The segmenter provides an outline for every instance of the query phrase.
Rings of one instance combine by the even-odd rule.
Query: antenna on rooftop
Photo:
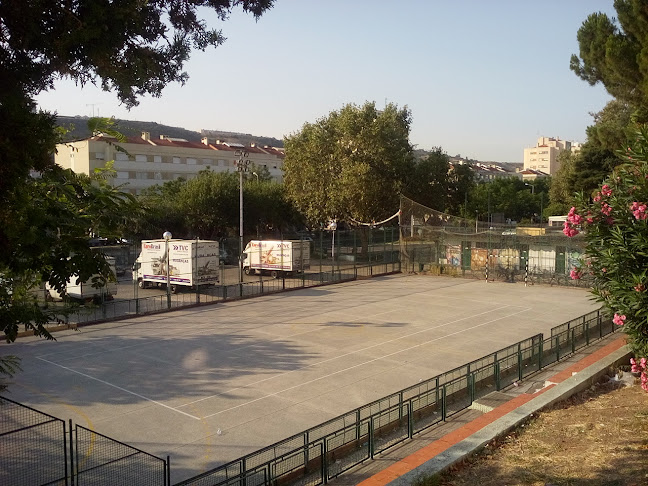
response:
[[[102,103],[90,103],[85,105],[87,106],[85,107],[91,106],[92,108],[92,117],[95,117],[95,106],[97,106],[101,104]],[[99,114],[99,109],[97,109],[97,114]]]

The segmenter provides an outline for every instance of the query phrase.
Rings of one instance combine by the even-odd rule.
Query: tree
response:
[[[624,146],[634,133],[635,129],[635,124],[633,120],[634,109],[628,103],[617,100],[611,100],[601,111],[591,114],[594,120],[594,124],[587,127],[586,131],[588,142],[602,149],[606,150],[615,151],[620,147]]]
[[[601,148],[592,143],[585,143],[574,161],[573,170],[567,179],[567,185],[571,188],[572,193],[581,192],[589,193],[599,186],[602,180],[607,177],[620,162],[620,160],[616,153],[610,150]]]
[[[441,147],[434,147],[425,158],[418,160],[415,164],[407,186],[403,191],[404,195],[420,204],[444,213],[448,200],[449,176],[450,167],[449,158],[447,154],[442,151]]]
[[[75,276],[83,282],[99,274],[97,285],[112,277],[110,268],[101,254],[92,251],[88,243],[90,236],[120,237],[138,214],[138,205],[132,196],[113,187],[107,181],[111,171],[101,170],[91,176],[76,173],[55,166],[43,171],[40,177],[28,178],[20,189],[13,192],[11,211],[1,215],[12,219],[0,221],[5,230],[6,238],[14,244],[10,255],[0,255],[0,325],[7,341],[12,341],[16,338],[19,326],[23,325],[41,336],[51,338],[44,325],[59,318],[57,312],[41,307],[32,291],[46,281],[63,296],[69,279]]]
[[[454,215],[461,216],[465,218],[471,216],[467,211],[466,203],[469,194],[475,186],[475,174],[471,164],[455,164],[451,166],[448,176],[448,200],[446,206],[446,212]]]
[[[382,110],[378,110],[373,102],[368,102],[361,106],[349,104],[314,123],[306,123],[299,132],[285,139],[284,181],[288,196],[305,216],[310,224],[319,226],[334,218],[349,223],[379,221],[398,211],[400,194],[413,170],[412,147],[408,140],[411,118],[410,112],[406,107],[399,109],[395,104],[389,104]]]
[[[601,302],[614,317],[614,323],[622,326],[628,337],[628,342],[636,358],[644,358],[638,362],[633,360],[633,370],[642,373],[642,386],[648,392],[648,370],[645,365],[648,351],[648,126],[642,126],[637,132],[632,148],[621,154],[625,163],[616,167],[610,177],[606,178],[592,198],[589,194],[580,194],[576,206],[570,210],[564,231],[570,237],[584,231],[587,259],[577,268],[572,271],[572,278],[579,278],[586,273],[593,277],[592,291],[597,300]]]
[[[33,96],[52,87],[54,80],[60,77],[69,78],[81,85],[91,82],[113,92],[129,107],[136,105],[138,97],[144,94],[159,96],[165,85],[175,81],[183,83],[188,77],[183,68],[192,48],[201,49],[221,44],[225,39],[220,31],[209,28],[198,16],[199,8],[206,7],[214,11],[220,20],[225,20],[234,7],[239,6],[257,18],[273,5],[273,0],[202,0],[191,2],[168,0],[101,2],[86,0],[71,2],[54,2],[42,0],[3,0],[0,4],[0,112],[0,204],[8,191],[28,175],[31,169],[41,170],[51,164],[51,157],[58,139],[53,115],[36,110]],[[0,232],[0,252],[5,250]]]
[[[548,215],[565,215],[571,206],[572,206],[575,192],[570,184],[574,177],[574,167],[578,154],[567,150],[562,150],[558,155],[559,168],[555,175],[552,179],[552,183],[549,190],[549,203],[547,209]]]
[[[468,197],[468,214],[474,214],[477,210],[478,218],[483,221],[488,220],[489,216],[496,213],[501,213],[505,218],[517,221],[525,219],[539,221],[540,207],[542,202],[549,199],[546,196],[546,182],[540,179],[529,185],[518,178],[502,178],[476,185]],[[530,185],[536,185],[532,189]]]
[[[615,0],[614,5],[617,13],[618,21],[611,19],[604,13],[593,13],[584,21],[577,34],[579,46],[579,55],[571,55],[570,68],[582,79],[593,85],[601,83],[611,95],[620,101],[640,110],[644,114],[648,112],[648,58],[645,54],[648,48],[648,11],[645,0]]]
[[[42,310],[29,296],[29,289],[45,280],[59,290],[73,274],[85,278],[98,272],[105,279],[109,274],[105,260],[89,249],[87,242],[92,232],[106,236],[118,231],[124,220],[137,213],[134,200],[101,182],[102,174],[90,179],[53,167],[52,156],[60,136],[54,116],[37,110],[33,97],[41,91],[52,88],[54,80],[60,77],[70,78],[82,85],[91,82],[113,91],[129,107],[136,105],[138,96],[145,94],[159,96],[164,86],[173,81],[183,82],[188,78],[182,68],[192,48],[202,49],[222,43],[224,38],[220,32],[209,28],[198,16],[199,7],[209,7],[224,21],[236,5],[258,17],[273,4],[273,0],[202,0],[191,2],[168,0],[101,2],[90,0],[55,2],[40,0],[3,0],[0,4],[0,191],[0,271],[2,276],[0,310],[3,329],[8,340],[15,338],[18,323],[23,323],[41,335],[49,336],[42,324],[54,316]],[[43,172],[41,178],[29,177],[32,169]]]

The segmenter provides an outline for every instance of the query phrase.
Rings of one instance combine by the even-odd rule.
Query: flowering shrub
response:
[[[648,126],[643,126],[638,129],[633,145],[621,154],[622,162],[602,184],[600,190],[590,195],[579,195],[576,206],[570,210],[562,232],[571,237],[584,231],[587,260],[572,272],[572,277],[589,274],[593,279],[592,292],[614,317],[613,322],[622,327],[628,336],[628,342],[636,357],[644,357],[638,363],[633,360],[635,372],[641,372],[642,386],[648,392],[648,371],[645,366],[648,353],[648,131]]]

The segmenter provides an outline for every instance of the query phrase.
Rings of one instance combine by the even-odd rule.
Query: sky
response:
[[[593,122],[590,113],[600,111],[611,98],[600,84],[592,87],[569,70],[570,55],[578,54],[577,31],[589,14],[599,11],[614,17],[613,0],[336,0],[276,0],[275,6],[256,21],[238,9],[223,23],[207,12],[203,16],[211,26],[220,29],[227,39],[222,46],[194,52],[184,67],[190,78],[184,86],[174,82],[165,88],[160,98],[144,97],[129,112],[114,94],[89,85],[81,88],[68,80],[57,81],[53,90],[39,94],[37,101],[42,109],[67,116],[112,116],[123,119],[149,121],[199,131],[203,129],[231,131],[279,138],[299,132],[305,123],[312,123],[349,103],[360,105],[372,100],[379,108],[389,103],[408,107],[412,115],[410,142],[418,149],[442,148],[445,152],[484,161],[522,162],[524,148],[534,146],[540,135],[585,142],[585,128]]]

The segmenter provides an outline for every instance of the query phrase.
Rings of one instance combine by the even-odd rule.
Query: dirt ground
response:
[[[530,418],[528,422],[509,435],[491,443],[481,452],[446,473],[417,481],[418,486],[471,486],[475,485],[496,486],[512,485],[571,486],[612,485],[617,486],[648,485],[648,395],[637,383],[633,386],[621,386],[615,379],[594,385],[588,390]]]

